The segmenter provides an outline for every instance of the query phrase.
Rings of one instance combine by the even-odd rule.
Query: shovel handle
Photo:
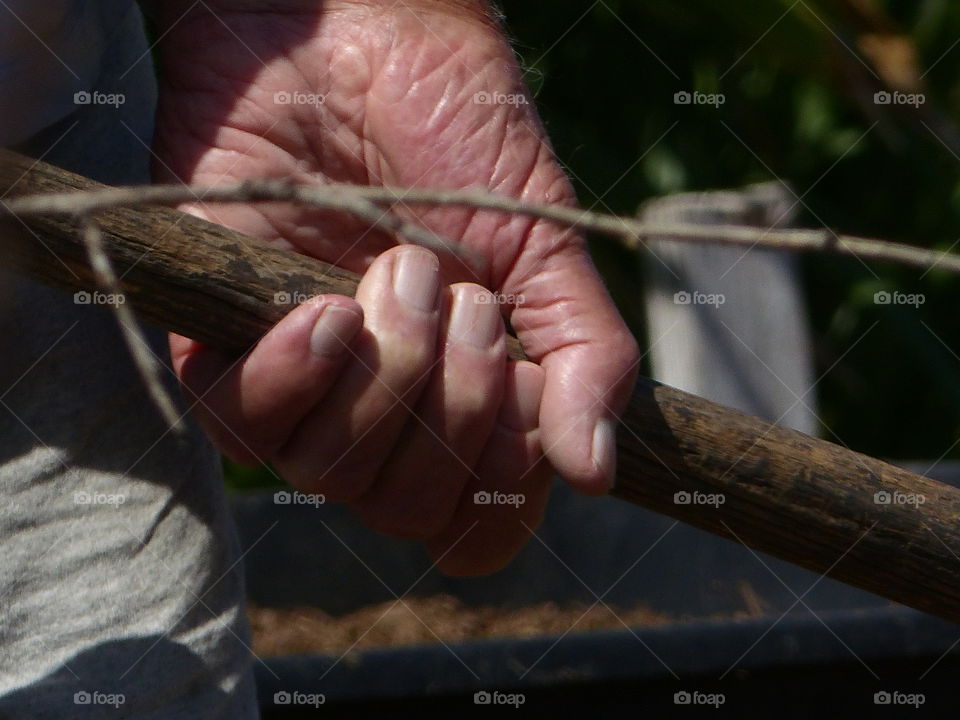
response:
[[[618,431],[618,477],[612,495],[890,599],[952,621],[960,621],[960,490],[836,445],[816,439],[640,377]],[[224,350],[245,352],[293,307],[293,303],[321,293],[354,295],[359,276],[166,207],[117,208],[97,214],[107,252],[121,278],[125,296],[144,321]],[[74,217],[64,216],[33,216],[4,219],[6,264],[37,281],[73,292],[98,290]],[[3,150],[0,156],[0,191],[9,196],[97,189],[104,186],[44,163]],[[524,357],[518,342],[511,337],[510,356]]]

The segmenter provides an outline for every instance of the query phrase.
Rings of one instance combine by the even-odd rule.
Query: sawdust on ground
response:
[[[352,649],[457,642],[471,640],[512,637],[517,638],[597,630],[662,625],[675,620],[645,608],[612,611],[602,605],[566,607],[546,603],[510,610],[494,607],[469,607],[448,594],[425,598],[404,598],[402,602],[391,601],[365,607],[339,617],[332,616],[316,608],[305,607],[284,609],[250,606],[248,613],[253,631],[253,651],[261,657],[304,654],[340,654]]]

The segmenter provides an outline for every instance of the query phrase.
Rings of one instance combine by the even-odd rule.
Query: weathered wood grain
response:
[[[794,432],[641,377],[620,428],[616,496],[910,606],[955,621],[960,619],[960,491],[841,447]],[[109,252],[129,301],[146,321],[230,351],[244,352],[293,306],[276,302],[278,292],[301,298],[323,293],[353,294],[358,279],[355,275],[166,208],[116,209],[98,216]],[[73,291],[96,289],[73,219],[62,217],[4,219],[4,261],[41,282]],[[95,183],[5,151],[0,156],[0,191],[10,196],[96,187]],[[717,504],[683,503],[677,493],[699,493],[716,496]],[[876,492],[918,502],[878,502]],[[516,342],[510,354],[522,355]]]

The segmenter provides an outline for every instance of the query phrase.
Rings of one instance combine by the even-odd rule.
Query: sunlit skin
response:
[[[325,295],[294,310],[241,362],[181,337],[171,337],[175,369],[198,403],[195,413],[218,447],[240,463],[271,462],[294,488],[350,503],[367,526],[389,534],[422,540],[442,571],[474,575],[500,569],[522,547],[544,511],[552,469],[583,493],[605,493],[615,472],[614,427],[635,379],[638,351],[588,257],[582,237],[534,219],[454,208],[398,208],[399,212],[469,247],[485,260],[485,268],[472,268],[454,256],[405,245],[336,214],[278,205],[192,206],[190,212],[364,274],[356,299]],[[479,2],[463,0],[405,2],[216,0],[180,19],[188,4],[160,3],[162,81],[155,152],[155,180],[217,185],[251,177],[283,178],[309,184],[336,182],[448,188],[481,187],[534,202],[575,204],[575,195],[547,141],[510,48]],[[502,314],[508,317],[532,362],[506,363]],[[483,490],[525,495],[523,505],[476,505],[473,493]],[[484,287],[523,301],[514,306],[499,305]],[[513,98],[508,102],[477,102],[477,92]],[[298,93],[303,103],[277,103],[277,93]]]

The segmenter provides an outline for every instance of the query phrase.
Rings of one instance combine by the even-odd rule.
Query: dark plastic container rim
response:
[[[266,659],[255,669],[261,706],[272,705],[275,692],[323,693],[327,702],[400,699],[468,693],[488,689],[520,691],[576,683],[598,683],[631,679],[649,681],[673,677],[720,676],[735,668],[758,670],[788,666],[846,664],[850,662],[931,657],[960,653],[960,626],[907,608],[893,607],[828,612],[792,614],[777,621],[777,616],[727,620],[699,620],[660,626],[519,639],[501,639],[356,651],[350,656],[306,655]]]

